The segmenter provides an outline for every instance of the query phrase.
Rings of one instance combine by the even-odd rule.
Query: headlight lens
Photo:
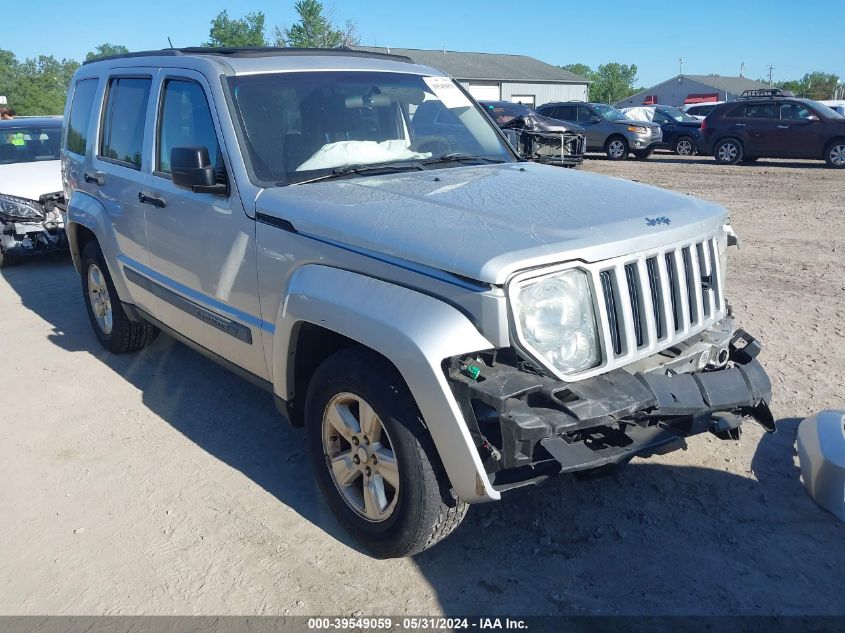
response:
[[[647,127],[643,127],[639,126],[629,125],[627,129],[631,132],[633,132],[637,134],[647,134],[649,133],[649,129]]]
[[[39,203],[35,201],[4,194],[0,194],[0,215],[11,218],[27,220],[40,220],[44,217]]]
[[[585,272],[579,269],[571,269],[518,283],[513,296],[515,318],[522,342],[532,354],[559,374],[570,374],[596,366],[600,361],[599,341],[591,289]]]

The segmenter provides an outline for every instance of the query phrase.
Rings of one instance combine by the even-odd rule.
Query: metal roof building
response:
[[[699,103],[719,101],[729,101],[737,98],[745,90],[768,88],[767,84],[744,77],[736,77],[712,75],[679,75],[643,91],[637,93],[617,103],[617,107],[628,107],[644,105],[657,104],[680,106],[691,103]]]
[[[464,85],[477,100],[502,100],[520,102],[530,105],[539,105],[552,101],[587,100],[589,83],[585,78],[534,58],[522,55],[381,47],[371,47],[357,46],[358,50],[405,55],[416,63],[433,67],[445,72]]]

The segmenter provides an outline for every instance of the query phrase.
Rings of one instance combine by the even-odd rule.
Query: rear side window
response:
[[[66,149],[74,154],[85,155],[87,151],[89,134],[88,125],[98,83],[97,79],[88,79],[77,82],[71,105],[65,144]]]
[[[560,106],[556,108],[554,118],[561,120],[571,121],[575,121],[577,117],[576,110],[575,106]]]
[[[198,146],[207,147],[209,157],[218,168],[223,167],[216,134],[207,99],[200,85],[193,81],[173,79],[165,82],[161,105],[156,170],[165,174],[170,174],[170,152],[175,147]]]
[[[110,80],[103,121],[99,156],[119,162],[140,170],[146,111],[151,85],[151,78],[114,78]]]
[[[778,119],[779,116],[777,104],[773,103],[751,103],[742,105],[733,109],[727,116],[731,118],[751,118],[758,119],[762,118],[771,119]]]

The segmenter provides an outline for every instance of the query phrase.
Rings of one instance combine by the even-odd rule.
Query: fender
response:
[[[130,297],[123,274],[112,265],[117,259],[120,253],[112,225],[109,219],[105,208],[99,200],[83,191],[75,190],[67,206],[67,225],[66,230],[72,258],[75,269],[80,273],[81,265],[81,253],[78,248],[77,235],[77,226],[83,226],[91,231],[97,238],[116,291],[123,301],[128,301]]]
[[[421,412],[456,494],[465,502],[497,501],[501,496],[492,486],[473,443],[464,419],[445,377],[441,364],[448,357],[495,347],[456,309],[434,298],[400,286],[344,270],[313,264],[301,266],[293,274],[278,311],[273,348],[274,393],[286,399],[289,392],[288,364],[292,333],[297,323],[308,322],[335,331],[380,353],[393,363],[404,378]]]

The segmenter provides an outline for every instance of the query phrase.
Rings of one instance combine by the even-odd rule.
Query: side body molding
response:
[[[288,366],[291,336],[297,323],[309,322],[339,333],[379,352],[392,362],[403,376],[421,411],[455,492],[465,502],[497,501],[501,495],[493,489],[474,446],[462,415],[449,387],[441,365],[444,358],[494,347],[458,310],[436,299],[406,288],[344,270],[314,264],[303,266],[294,272],[278,311],[273,348],[274,391],[280,398],[288,398]]]
[[[122,271],[115,269],[114,263],[120,253],[114,229],[106,210],[102,203],[94,197],[84,192],[78,190],[73,192],[67,207],[67,229],[72,259],[75,269],[80,273],[81,263],[81,253],[79,252],[76,232],[78,224],[85,227],[96,235],[101,248],[116,290],[122,300],[128,301],[130,297]]]

